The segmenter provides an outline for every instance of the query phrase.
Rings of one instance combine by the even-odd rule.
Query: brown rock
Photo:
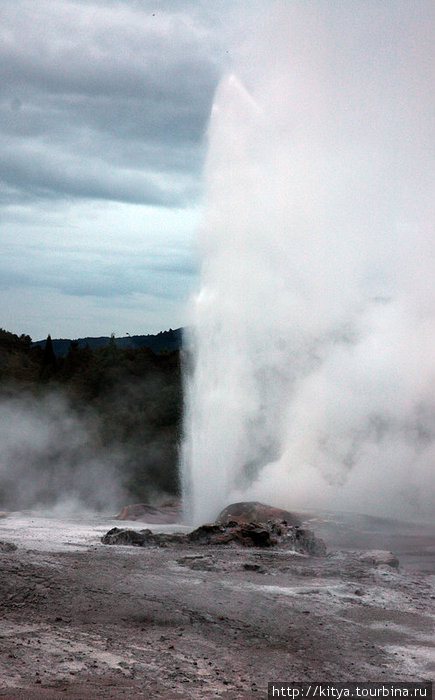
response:
[[[175,523],[181,521],[181,504],[179,499],[174,498],[166,501],[158,506],[153,506],[146,503],[142,503],[125,506],[115,519],[120,520],[138,520],[154,524]]]
[[[238,502],[227,506],[217,517],[216,522],[226,523],[230,521],[250,523],[251,522],[260,523],[264,523],[270,520],[285,521],[290,525],[301,525],[301,520],[297,515],[286,510],[257,502]]]

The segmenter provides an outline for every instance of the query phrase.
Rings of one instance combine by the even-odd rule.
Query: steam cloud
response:
[[[194,303],[193,370],[188,383],[183,468],[186,509],[195,522],[210,520],[230,501],[248,497],[291,508],[330,507],[391,516],[429,517],[434,502],[435,426],[435,321],[433,212],[431,203],[432,89],[430,30],[433,10],[430,2],[352,3],[319,1],[276,3],[270,18],[260,17],[262,30],[239,49],[233,75],[225,78],[218,89],[209,126],[209,150],[206,168],[206,212],[199,240],[203,259],[201,286]]]
[[[0,459],[0,506],[15,509],[42,507],[60,510],[62,514],[86,509],[106,511],[119,506],[123,496],[119,467],[122,462],[122,455],[99,447],[95,438],[91,413],[81,417],[73,410],[64,396],[58,392],[39,397],[16,393],[0,399],[0,441],[2,448]]]

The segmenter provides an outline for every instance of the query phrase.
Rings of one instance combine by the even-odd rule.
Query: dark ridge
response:
[[[150,334],[146,335],[137,335],[115,338],[116,346],[121,349],[133,349],[143,347],[147,347],[157,354],[167,351],[179,350],[182,346],[182,341],[183,329],[179,328],[160,332],[155,335]],[[101,337],[86,337],[77,339],[78,348],[83,348],[88,347],[92,350],[101,347],[106,347],[112,338],[103,336]],[[57,358],[66,355],[72,341],[71,339],[52,339],[52,347]],[[46,339],[33,342],[32,347],[45,347]]]

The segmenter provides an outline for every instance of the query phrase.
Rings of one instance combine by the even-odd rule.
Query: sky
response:
[[[206,153],[206,134],[215,92],[222,78],[242,65],[242,83],[249,88],[261,62],[275,61],[274,43],[266,55],[250,57],[258,45],[256,35],[267,32],[267,23],[275,7],[289,9],[289,0],[52,0],[0,0],[0,326],[17,334],[27,333],[35,340],[47,337],[71,337],[152,333],[190,323],[190,295],[198,288],[200,264],[195,237],[202,220],[203,196],[202,172]],[[393,23],[395,12],[405,8],[421,31],[408,33],[410,37],[426,35],[421,46],[409,47],[410,55],[428,51],[430,0],[366,0],[379,13],[391,13],[392,22],[384,52],[394,57],[395,34],[404,34],[404,23]],[[328,29],[340,50],[339,55],[358,65],[358,54],[370,57],[373,27],[367,28],[367,37],[353,43],[352,34],[343,35],[338,21]],[[383,63],[385,74],[378,84],[388,92],[391,76],[404,68],[399,54],[393,64]],[[353,12],[355,27],[358,20],[354,0],[333,0],[337,17]],[[296,3],[320,17],[331,0],[306,0]],[[307,47],[315,30],[311,24],[295,28],[295,39],[307,33]],[[422,87],[410,69],[409,95]],[[290,44],[291,35],[284,30],[279,40]]]
[[[198,281],[198,257],[195,251],[195,232],[201,218],[201,174],[205,151],[207,125],[216,86],[230,64],[230,51],[237,25],[237,3],[178,0],[1,0],[0,7],[0,138],[2,155],[0,165],[0,326],[11,332],[28,334],[35,340],[47,337],[71,337],[151,333],[188,323],[188,299]]]

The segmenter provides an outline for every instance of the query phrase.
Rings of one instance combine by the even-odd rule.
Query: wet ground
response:
[[[26,514],[14,514],[0,521],[0,540],[17,545],[17,550],[0,552],[0,697],[13,698],[225,698],[231,699],[266,698],[268,681],[332,681],[353,680],[412,681],[433,680],[435,666],[434,633],[434,539],[431,527],[360,517],[322,515],[311,521],[312,528],[326,540],[330,554],[325,558],[311,558],[286,551],[224,547],[186,546],[175,548],[142,548],[101,545],[100,536],[119,523],[109,518],[84,517],[61,520]],[[360,549],[394,549],[402,563],[398,569],[361,560]],[[137,530],[146,524],[122,523]],[[173,531],[177,527],[158,528]]]

